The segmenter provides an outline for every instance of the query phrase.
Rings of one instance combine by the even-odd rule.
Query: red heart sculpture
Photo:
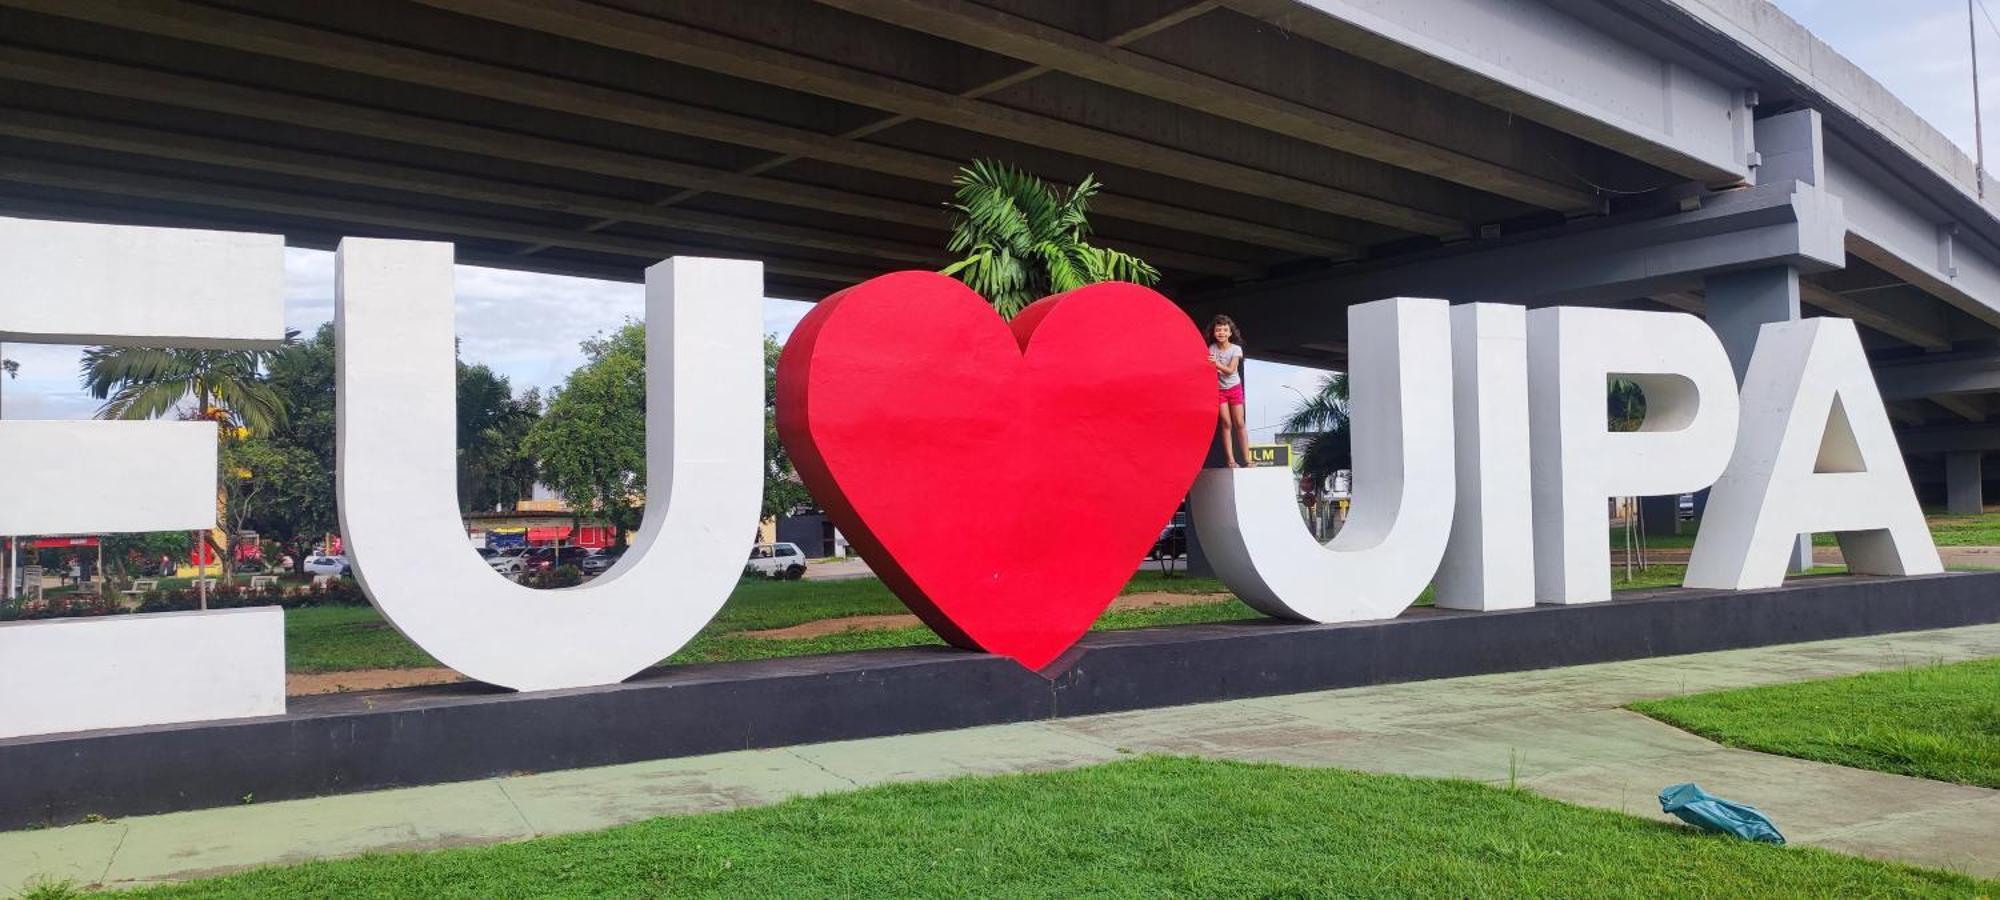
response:
[[[926,623],[953,645],[1008,656],[1033,670],[1045,667],[1082,636],[1134,573],[1196,476],[1216,426],[1215,374],[1201,336],[1184,313],[1155,291],[1129,283],[1102,283],[1043,299],[1021,312],[1009,326],[971,289],[944,275],[913,271],[884,275],[830,296],[801,321],[782,354],[777,377],[777,426],[806,486],[883,581]]]

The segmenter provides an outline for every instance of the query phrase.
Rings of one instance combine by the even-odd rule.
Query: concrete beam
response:
[[[361,158],[292,150],[159,130],[76,119],[23,110],[0,109],[0,135],[125,153],[409,192],[415,194],[582,215],[616,216],[623,220],[727,237],[769,241],[798,246],[928,264],[941,262],[940,247],[708,212],[672,209],[635,201],[525,183],[502,181],[371,161]],[[1233,264],[1228,271],[1242,271],[1245,267]]]
[[[1598,302],[1686,290],[1704,276],[1766,265],[1786,265],[1813,272],[1838,267],[1846,260],[1838,239],[1843,230],[1839,199],[1800,183],[1771,184],[1711,195],[1694,211],[1560,231],[1538,240],[1503,243],[1488,248],[1429,255],[1398,264],[1368,269],[1340,270],[1278,282],[1245,286],[1199,300],[1196,311],[1226,310],[1251,333],[1284,334],[1293,345],[1345,337],[1339,311],[1347,304],[1394,296],[1440,297],[1457,302],[1484,301],[1541,304]]]
[[[1967,423],[1906,428],[1898,434],[1899,446],[1905,454],[1922,454],[1945,453],[1964,450],[2000,450],[2000,423]]]
[[[17,160],[0,160],[0,181],[95,192],[212,207],[307,216],[347,223],[521,242],[537,242],[634,258],[635,269],[676,254],[761,259],[769,271],[842,285],[853,284],[879,273],[870,269],[650,239],[570,231],[495,218],[428,211],[386,209],[378,204],[247,187],[194,183],[184,180],[84,166]]]
[[[1970,422],[1978,423],[1986,421],[1988,417],[1988,407],[1980,395],[1944,394],[1926,398],[1932,403]]]
[[[1212,235],[1228,237],[1240,228],[1261,234],[1257,239],[1243,242],[1287,250],[1305,255],[1344,259],[1357,255],[1358,249],[1342,242],[1243,222],[1201,211],[1185,210],[1186,225]],[[1153,18],[1129,23],[1106,36],[1106,46],[1123,46],[1215,10],[1220,0],[1197,0]],[[959,91],[958,96],[968,98],[982,97],[1045,74],[1050,70],[1032,65]],[[858,140],[915,120],[910,115],[892,114],[838,134],[841,139]],[[797,162],[801,158],[790,154],[779,154],[738,169],[737,174],[744,177],[758,176]],[[689,188],[659,201],[660,206],[680,205],[709,192],[700,188]],[[598,230],[619,224],[620,218],[605,218],[592,223],[587,230]],[[1138,203],[1137,199],[1110,197],[1114,213],[1121,204]],[[524,253],[546,249],[537,246]]]
[[[512,131],[489,129],[397,112],[230,84],[217,81],[0,45],[0,77],[121,98],[337,132],[676,187],[696,187],[745,198],[913,226],[940,228],[938,211],[928,206],[805,184],[743,177],[732,171],[565,142]]]
[[[712,192],[772,203],[942,231],[946,221],[933,206],[635,154],[513,131],[505,131],[186,76],[11,47],[0,47],[0,77],[182,108],[191,108],[308,128],[345,132],[379,139],[682,188],[687,192]],[[1149,201],[1100,196],[1095,211],[1130,221],[1152,221],[1201,232],[1217,238],[1315,256],[1344,258],[1356,252],[1351,244],[1307,233]]]
[[[0,135],[258,171],[544,211],[562,211],[717,235],[932,265],[942,264],[942,247],[848,233],[838,229],[799,226],[723,214],[681,209],[532,184],[496,180],[369,161],[364,159],[289,150],[108,123],[82,121],[23,110],[0,110]],[[1105,243],[1137,254],[1164,268],[1232,278],[1249,277],[1260,267],[1217,257],[1112,238]]]
[[[111,195],[79,194],[54,201],[41,197],[30,198],[6,193],[6,183],[0,183],[0,215],[61,221],[241,232],[250,227],[245,216],[227,210],[177,206],[169,210],[153,205],[138,208]],[[520,256],[510,252],[497,252],[483,243],[459,242],[456,251],[457,263],[619,282],[639,282],[643,277],[642,267],[581,260],[566,256]],[[277,218],[256,216],[256,227],[284,235],[284,246],[333,251],[346,235],[339,226],[299,214]],[[835,286],[825,282],[767,272],[766,297],[817,302]],[[429,239],[451,240],[449,235]]]
[[[1921,199],[1909,186],[1836,140],[1829,143],[1827,189],[1842,198],[1848,215],[1848,251],[1995,328],[2000,328],[2000,264],[1989,247],[1957,236],[1954,223],[1944,211]]]
[[[959,162],[886,145],[851,140],[660,98],[204,6],[157,0],[74,4],[56,0],[4,0],[3,5],[124,29],[283,58],[574,115],[809,158],[937,185],[949,184]],[[575,4],[533,19],[564,36],[922,118],[1035,146],[1050,146],[1195,183],[1428,235],[1462,233],[1464,222],[1336,187],[1215,159],[999,106],[610,8]],[[529,16],[533,9],[512,7],[517,14]]]
[[[2000,351],[1987,350],[1910,360],[1892,360],[1875,364],[1873,369],[1884,400],[1915,399],[1947,394],[2000,392]]]
[[[1706,310],[1706,300],[1699,292],[1689,291],[1666,291],[1653,294],[1648,298],[1667,307],[1697,315],[1703,315]]]
[[[1437,139],[1411,135],[1295,102],[1125,49],[1105,45],[1086,37],[965,0],[942,0],[918,4],[889,0],[814,0],[822,4],[1017,59],[1280,134],[1440,178],[1544,208],[1580,213],[1599,212],[1603,201],[1569,176],[1550,172],[1547,158],[1498,159],[1463,153],[1443,146]]]
[[[1890,308],[1872,299],[1841,293],[1812,282],[1801,282],[1802,299],[1809,304],[1834,315],[1851,319],[1858,323],[1907,343],[1932,351],[1948,351],[1953,345],[1942,315],[1934,302],[1927,305],[1906,303]]]
[[[1740,86],[1717,83],[1597,29],[1549,3],[1515,0],[1423,0],[1419,2],[1376,2],[1372,0],[1225,0],[1226,5],[1299,35],[1379,63],[1713,186],[1740,183],[1748,178],[1748,112]]]
[[[1927,420],[1922,414],[1912,408],[1916,404],[1906,401],[1885,401],[1885,407],[1888,414],[1894,422],[1907,426],[1923,426]]]
[[[1945,453],[1947,512],[1956,515],[1979,515],[1984,513],[1982,452],[1975,450],[1965,450]]]

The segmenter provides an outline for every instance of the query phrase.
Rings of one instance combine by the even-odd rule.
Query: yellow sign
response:
[[[1292,446],[1284,444],[1266,444],[1264,445],[1250,445],[1249,450],[1251,463],[1255,466],[1278,466],[1290,468]]]

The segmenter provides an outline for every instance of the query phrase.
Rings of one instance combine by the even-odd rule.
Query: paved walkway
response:
[[[1314,693],[1157,710],[613,766],[327,798],[143,817],[0,835],[0,893],[38,876],[114,885],[193,877],[251,866],[361,853],[460,846],[605,827],[650,817],[720,810],[891,781],[1074,767],[1149,751],[1517,783],[1555,798],[1658,818],[1657,790],[1689,779],[1722,796],[1753,803],[1770,813],[1795,843],[2000,877],[2000,846],[1989,829],[2000,820],[2000,792],[1726,749],[1618,708],[1637,699],[2000,655],[2000,625],[1996,625],[1541,671]]]
[[[1939,546],[1938,549],[1942,563],[1949,569],[1963,571],[2000,569],[2000,546]],[[1691,554],[1691,548],[1655,548],[1646,550],[1645,559],[1649,565],[1686,565]],[[1814,561],[1816,565],[1845,565],[1844,555],[1838,547],[1819,546],[1814,548]],[[1611,556],[1614,567],[1623,565],[1626,555],[1622,548],[1614,547]]]

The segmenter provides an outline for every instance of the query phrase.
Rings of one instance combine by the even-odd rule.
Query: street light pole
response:
[[[1983,129],[1977,56],[1977,32],[1974,6],[1977,0],[1967,0],[1968,20],[1968,30],[1971,58],[1973,102],[1973,111],[1975,123],[1976,177],[1977,196],[1984,200],[1984,179]]]
[[[5,576],[6,580],[5,595],[10,601],[18,597],[18,540],[13,536],[8,536],[8,556]],[[8,376],[4,371],[0,371],[0,419],[4,419],[4,384]],[[0,344],[0,359],[4,359],[4,344]]]

